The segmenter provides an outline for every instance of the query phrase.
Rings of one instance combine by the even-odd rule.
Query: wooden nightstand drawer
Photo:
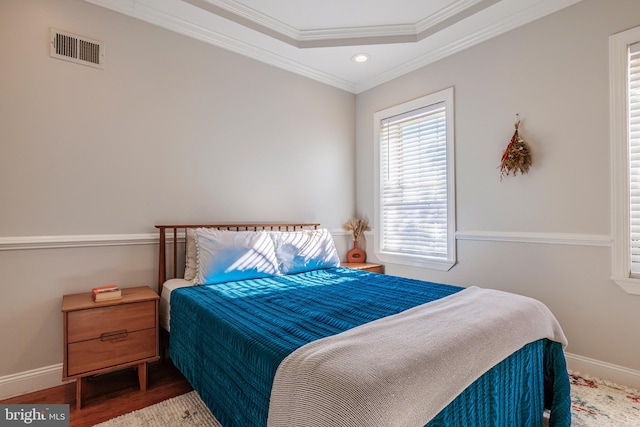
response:
[[[122,298],[98,302],[93,301],[91,292],[64,295],[62,301],[64,344],[63,371],[62,380],[76,379],[76,409],[82,408],[82,390],[86,377],[117,369],[128,367],[137,367],[140,390],[145,391],[147,387],[147,362],[159,360],[158,321],[158,305],[159,297],[149,286],[122,288]]]
[[[155,300],[135,303],[127,304],[75,311],[68,314],[68,343],[74,343],[80,341],[95,339],[99,339],[102,335],[116,331],[123,331],[132,332],[155,327]]]
[[[152,328],[134,332],[118,331],[104,333],[102,337],[95,339],[68,344],[68,376],[89,372],[103,368],[106,360],[112,366],[136,361],[156,356],[156,328]]]

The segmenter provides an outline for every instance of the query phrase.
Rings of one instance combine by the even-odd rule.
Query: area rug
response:
[[[574,372],[570,372],[572,409],[572,427],[640,427],[640,391],[621,386]],[[96,426],[103,427],[174,427],[189,426],[222,427],[213,416],[204,404],[196,392],[192,391],[188,393],[159,403],[112,419]]]
[[[112,419],[96,425],[102,427],[176,427],[183,426],[222,427],[211,413],[195,391],[194,391],[175,397],[147,407]]]
[[[581,427],[611,426],[620,427],[640,427],[640,390],[632,389],[575,372],[570,372],[572,409],[572,426]]]

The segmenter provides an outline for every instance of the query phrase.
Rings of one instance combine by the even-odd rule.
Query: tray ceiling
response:
[[[359,93],[467,48],[581,1],[577,0],[398,0],[392,2],[378,0],[84,0],[89,2],[252,58],[354,93]],[[362,52],[370,58],[362,64],[351,59]]]

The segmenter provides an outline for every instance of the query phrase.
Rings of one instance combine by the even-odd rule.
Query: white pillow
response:
[[[197,255],[197,272],[194,284],[211,284],[273,276],[279,274],[273,241],[266,232],[221,230],[206,228],[195,228]]]
[[[278,261],[278,265],[279,269],[282,274],[291,274],[318,269],[336,267],[340,265],[340,260],[332,237],[327,229],[322,228],[315,230],[308,230],[285,232],[269,232],[275,244],[275,250]]]
[[[192,281],[196,277],[197,271],[197,253],[195,232],[193,228],[186,228],[186,248],[184,280]]]

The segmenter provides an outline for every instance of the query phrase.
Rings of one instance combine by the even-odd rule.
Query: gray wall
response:
[[[573,6],[361,94],[357,98],[357,209],[373,217],[373,115],[375,111],[452,86],[455,92],[458,264],[447,273],[387,264],[388,273],[463,285],[475,285],[506,290],[535,297],[546,303],[559,319],[569,340],[568,352],[588,358],[633,369],[640,369],[638,326],[640,322],[640,296],[629,295],[610,280],[611,271],[608,36],[640,24],[640,2],[632,0],[586,0]],[[533,151],[533,167],[527,175],[501,179],[498,168],[501,155],[513,133],[516,113],[520,114],[522,135]],[[369,237],[369,253],[373,251],[373,239]]]
[[[157,253],[153,224],[173,222],[261,221],[317,221],[335,231],[356,211],[373,218],[373,112],[451,86],[455,88],[458,245],[458,264],[447,273],[387,264],[388,273],[442,282],[503,289],[539,298],[554,311],[570,340],[570,353],[639,371],[640,297],[628,295],[610,280],[610,183],[608,104],[608,36],[640,24],[640,2],[633,0],[588,0],[356,96],[77,0],[3,0],[0,4],[0,148],[0,340],[0,378],[62,363],[61,295],[113,282],[123,286],[156,285]],[[105,41],[107,57],[102,71],[50,58],[47,50],[50,26]],[[515,114],[520,113],[522,134],[534,150],[534,166],[528,175],[499,180],[499,158],[513,132]],[[48,240],[54,241],[52,249],[11,249]],[[375,259],[370,235],[368,256]],[[122,243],[109,244],[113,235]]]
[[[3,0],[0,4],[0,147],[0,249],[13,248],[12,242],[37,242],[50,235],[56,244],[70,239],[70,248],[0,250],[0,375],[12,374],[62,363],[62,318],[60,307],[62,294],[91,290],[93,286],[114,283],[122,286],[155,285],[157,274],[157,244],[136,236],[154,233],[154,224],[252,221],[317,222],[337,231],[355,210],[355,95],[325,85],[78,0]],[[49,57],[50,26],[105,42],[105,70],[98,70]],[[111,235],[136,244],[108,246]],[[88,236],[95,236],[95,246],[81,248]]]

